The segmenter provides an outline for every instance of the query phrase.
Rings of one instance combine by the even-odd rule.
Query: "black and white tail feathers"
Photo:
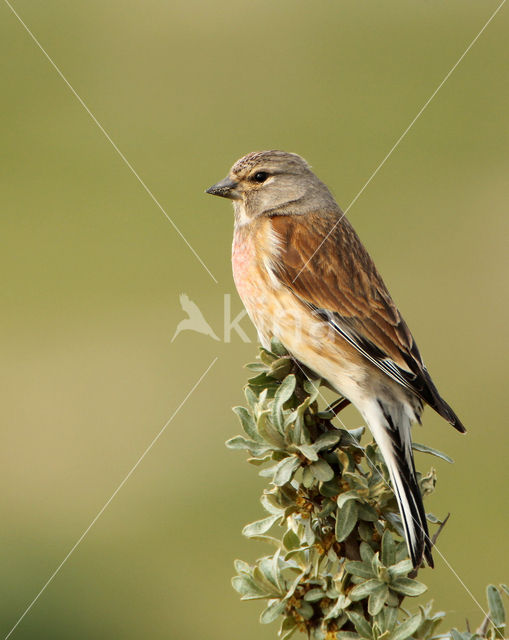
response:
[[[431,550],[432,545],[429,535],[425,512],[414,464],[411,440],[411,420],[405,410],[405,406],[391,403],[387,405],[378,399],[371,406],[369,411],[365,412],[365,417],[382,454],[389,472],[393,488],[399,508],[406,540],[410,555],[414,568],[419,567],[425,557],[430,567],[434,566]]]

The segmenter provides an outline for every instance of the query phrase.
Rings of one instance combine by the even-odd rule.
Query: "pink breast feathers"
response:
[[[248,305],[253,299],[259,297],[261,293],[261,274],[257,261],[256,250],[252,236],[236,229],[234,236],[232,255],[232,263],[234,280],[239,294],[244,303]]]

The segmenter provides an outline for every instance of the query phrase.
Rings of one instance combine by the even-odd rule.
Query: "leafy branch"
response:
[[[319,409],[321,381],[308,379],[279,342],[273,341],[270,350],[260,349],[260,361],[247,366],[257,375],[250,379],[245,391],[248,406],[234,408],[245,433],[228,440],[227,447],[249,452],[248,462],[260,468],[259,474],[268,479],[269,487],[263,491],[261,502],[267,516],[243,528],[244,536],[271,544],[273,552],[251,564],[237,559],[233,584],[243,600],[265,600],[267,604],[260,617],[262,624],[280,620],[279,639],[288,638],[297,631],[305,632],[312,640],[398,640],[435,638],[435,630],[446,614],[432,611],[432,604],[419,605],[412,614],[403,607],[404,599],[422,595],[428,588],[417,580],[404,540],[400,516],[383,459],[374,441],[362,447],[360,441],[365,429],[338,429],[331,423],[335,413],[329,408]],[[453,630],[444,636],[457,640],[504,637],[505,614],[500,590],[491,584],[488,588],[489,615],[475,633]],[[436,482],[435,469],[418,477],[423,497],[433,492]],[[453,462],[447,455],[423,445],[414,444],[414,449]],[[427,517],[430,523],[443,526],[444,521],[430,513]],[[501,590],[509,593],[503,584]]]

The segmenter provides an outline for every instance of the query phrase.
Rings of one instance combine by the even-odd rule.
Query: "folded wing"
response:
[[[391,298],[383,281],[374,264],[348,220],[343,217],[338,224],[337,212],[305,216],[273,216],[272,225],[280,241],[279,256],[273,267],[275,276],[315,313],[331,325],[338,333],[384,373],[422,399],[459,431],[464,432],[465,428],[449,405],[442,399],[432,381],[409,329]]]

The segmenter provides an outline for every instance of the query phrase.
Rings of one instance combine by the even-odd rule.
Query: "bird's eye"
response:
[[[260,172],[255,173],[252,179],[257,182],[260,183],[264,182],[269,177],[268,173],[262,171]]]

